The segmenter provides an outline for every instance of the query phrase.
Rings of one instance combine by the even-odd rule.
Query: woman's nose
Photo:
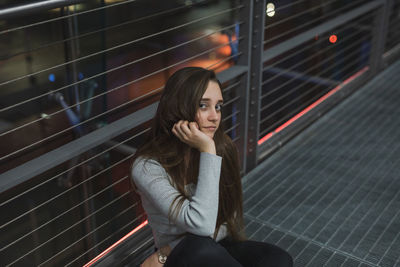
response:
[[[217,111],[213,108],[214,109],[211,109],[208,115],[208,119],[212,121],[214,121],[218,120],[218,115]]]

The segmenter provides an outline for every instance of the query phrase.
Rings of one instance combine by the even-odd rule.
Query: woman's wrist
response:
[[[171,249],[169,245],[159,248],[157,252],[158,258],[159,263],[165,264],[164,263],[166,262],[167,258],[169,255],[171,251]]]
[[[205,147],[202,147],[200,150],[199,148],[200,152],[206,152],[212,154],[216,154],[216,149],[214,144],[210,145],[209,145]]]

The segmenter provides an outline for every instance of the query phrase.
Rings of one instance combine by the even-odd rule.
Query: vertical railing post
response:
[[[388,30],[389,20],[390,15],[393,4],[393,0],[384,0],[384,5],[377,10],[374,19],[372,35],[371,49],[370,60],[370,65],[371,77],[375,76],[383,67],[384,69],[382,57],[384,52],[387,34]]]
[[[265,10],[265,0],[253,0],[252,14],[251,43],[250,68],[249,67],[250,79],[250,90],[248,100],[249,109],[247,118],[248,122],[247,147],[247,154],[246,173],[253,169],[254,169],[257,164],[258,154],[258,144],[257,144],[259,132],[260,111],[261,101],[261,87],[263,63],[262,61],[264,48],[263,42],[264,38]]]
[[[240,79],[240,92],[238,92],[240,96],[240,101],[239,108],[240,112],[238,118],[240,124],[239,131],[240,138],[239,145],[238,149],[239,149],[242,171],[244,173],[246,173],[247,151],[247,140],[248,118],[248,109],[249,87],[250,80],[249,77],[249,70]],[[241,4],[245,6],[239,10],[239,22],[241,22],[239,30],[239,34],[240,35],[236,37],[242,36],[245,38],[239,42],[239,51],[242,53],[238,60],[237,64],[240,65],[245,66],[249,69],[250,64],[251,60],[250,56],[251,54],[252,22],[252,8],[253,4],[252,1],[242,0]]]

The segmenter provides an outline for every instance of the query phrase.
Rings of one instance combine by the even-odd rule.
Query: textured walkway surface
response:
[[[246,232],[251,239],[273,243],[289,251],[295,260],[295,266],[400,266],[400,62],[399,60],[299,135],[261,164],[257,174],[245,182],[244,189]]]

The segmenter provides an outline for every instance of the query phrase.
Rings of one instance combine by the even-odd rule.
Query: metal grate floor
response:
[[[244,182],[244,205],[247,235],[252,239],[265,241],[276,244],[288,250],[295,260],[295,266],[400,266],[400,78],[400,62],[399,60],[295,138],[265,161],[255,170],[257,173]]]

